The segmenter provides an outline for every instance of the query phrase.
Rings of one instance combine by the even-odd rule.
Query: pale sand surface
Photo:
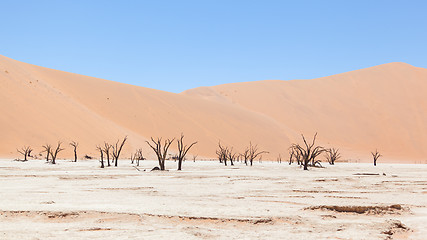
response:
[[[5,159],[0,161],[0,239],[293,239],[425,239],[427,215],[427,164],[381,164],[374,168],[371,164],[342,163],[324,168],[313,168],[305,172],[295,165],[290,166],[286,163],[258,162],[251,168],[238,163],[233,167],[226,167],[215,161],[186,161],[181,172],[176,171],[176,162],[167,161],[168,172],[148,172],[151,168],[157,165],[155,161],[143,161],[138,171],[126,160],[120,160],[118,168],[100,169],[97,161],[82,161],[75,163],[65,160],[59,160],[57,165],[46,164],[41,160],[31,160],[27,162],[18,162]],[[339,212],[328,210],[311,210],[305,208],[324,205],[333,206],[370,206],[377,207],[388,206],[399,203],[403,209],[392,209],[388,211],[372,211],[364,214]],[[354,175],[358,173],[372,173],[380,175]],[[399,223],[410,229],[403,229]]]
[[[383,156],[382,161],[393,162],[402,161],[406,163],[425,162],[427,153],[427,80],[427,69],[415,67],[404,63],[391,63],[317,79],[285,81],[276,80],[229,84],[192,89],[179,94],[172,93],[95,78],[36,66],[0,56],[0,153],[0,157],[17,158],[16,148],[31,144],[36,154],[42,151],[41,145],[48,143],[54,144],[58,141],[64,141],[66,146],[72,140],[80,142],[79,155],[96,155],[95,146],[106,141],[111,143],[126,135],[130,138],[122,153],[128,157],[135,149],[142,147],[149,157],[154,157],[145,141],[151,137],[172,138],[184,133],[187,141],[199,141],[190,154],[211,158],[215,156],[218,140],[241,153],[250,141],[269,153],[263,159],[275,160],[279,154],[285,158],[288,154],[287,148],[294,142],[301,142],[301,132],[310,138],[318,131],[318,143],[326,147],[340,147],[344,159],[369,160],[370,152],[377,148]],[[60,157],[72,157],[72,149],[68,146],[66,150],[60,153]],[[176,151],[176,143],[171,148],[171,152]]]

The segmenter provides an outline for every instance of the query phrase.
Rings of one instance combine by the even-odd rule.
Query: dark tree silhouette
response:
[[[112,145],[106,142],[104,142],[103,152],[105,153],[107,160],[107,166],[109,167],[111,166],[110,161],[110,155],[111,155],[110,151],[112,147]]]
[[[376,166],[377,162],[377,159],[382,156],[378,151],[379,150],[375,150],[375,152],[371,152],[371,153],[373,157],[374,166]]]
[[[297,151],[301,158],[303,166],[304,166],[304,170],[308,170],[308,166],[311,162],[311,166],[315,166],[316,163],[320,163],[321,162],[315,160],[323,151],[324,153],[324,148],[320,146],[315,146],[315,142],[317,135],[317,133],[316,133],[311,144],[308,144],[303,134],[302,136],[305,147],[304,145],[303,147],[298,144],[293,144],[292,147],[293,148]]]
[[[178,169],[176,170],[182,170],[182,162],[190,148],[196,144],[198,143],[196,142],[194,142],[189,145],[184,145],[183,140],[184,136],[181,132],[181,136],[179,140],[177,140],[178,148],[178,153],[177,157],[178,163]]]
[[[58,153],[64,150],[64,148],[61,148],[62,141],[61,143],[60,140],[57,144],[57,146],[54,151],[52,147],[51,151],[51,155],[52,159],[51,163],[54,164],[56,164],[56,160]]]
[[[100,153],[100,158],[101,168],[104,168],[104,162],[103,157],[104,149],[100,146],[96,146],[96,148]]]
[[[262,154],[265,154],[269,152],[265,151],[262,151],[258,150],[258,146],[256,145],[252,145],[251,141],[248,150],[247,148],[248,152],[248,159],[250,163],[251,167],[253,165],[253,161],[259,156]],[[247,162],[246,159],[245,162]]]
[[[174,137],[172,140],[168,139],[165,140],[163,146],[162,145],[162,138],[157,138],[157,140],[154,140],[151,136],[151,139],[152,143],[151,143],[148,141],[145,142],[153,149],[153,150],[156,154],[158,159],[160,170],[165,170],[165,161],[167,156],[167,152],[170,146],[175,139]]]
[[[230,162],[230,165],[233,166],[234,166],[234,162],[236,159],[237,153],[235,153],[233,152],[233,148],[227,148],[226,155],[227,160],[231,161]]]
[[[225,165],[226,166],[227,166],[228,150],[228,148],[224,146],[223,147],[219,141],[218,145],[218,149],[216,151],[217,156],[220,163],[224,163]]]
[[[30,155],[33,149],[29,146],[25,146],[20,149],[16,149],[18,150],[16,151],[24,156],[24,161],[27,161],[27,157],[30,157]]]
[[[250,156],[250,152],[249,148],[246,148],[242,154],[240,154],[240,157],[243,161],[244,159],[244,162],[246,166],[248,165],[248,161]]]
[[[73,147],[74,153],[74,162],[77,162],[77,148],[79,144],[78,143],[78,142],[73,141],[69,144]]]
[[[144,149],[140,148],[136,150],[135,155],[134,153],[132,157],[131,155],[131,163],[134,164],[132,163],[136,162],[136,165],[139,166],[141,160],[145,160],[145,158],[143,156],[143,150]]]
[[[326,154],[327,161],[328,161],[330,165],[334,165],[336,160],[338,160],[341,156],[339,152],[339,149],[335,148],[330,148],[325,150]]]
[[[120,140],[117,140],[116,144],[114,145],[112,145],[112,155],[115,166],[116,168],[118,165],[118,160],[123,147],[127,139],[127,136],[126,136],[119,145]]]
[[[50,144],[46,144],[42,146],[44,150],[43,149],[42,153],[45,152],[46,152],[46,162],[49,162],[51,151],[52,148]]]

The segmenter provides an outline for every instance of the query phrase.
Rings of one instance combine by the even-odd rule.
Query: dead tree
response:
[[[233,166],[234,166],[234,162],[236,158],[237,155],[238,154],[233,152],[233,148],[227,148],[226,155],[226,159],[230,161],[230,165]]]
[[[289,165],[291,165],[296,159],[298,164],[299,166],[299,160],[296,156],[298,152],[298,150],[292,145],[289,149]]]
[[[260,157],[260,162],[261,160],[261,155],[264,154],[269,153],[266,151],[262,151],[258,150],[258,146],[256,145],[252,145],[250,141],[250,145],[248,149],[249,151],[248,159],[250,163],[251,167],[253,164],[253,160],[255,160],[259,155]]]
[[[194,155],[192,156],[193,162],[195,162],[197,157],[199,156],[196,155]]]
[[[311,144],[308,144],[303,134],[302,136],[305,147],[304,145],[303,147],[298,144],[294,144],[293,143],[292,148],[296,149],[301,158],[303,166],[304,166],[304,170],[308,170],[308,167],[311,162],[311,166],[315,166],[318,162],[320,165],[320,162],[315,160],[323,151],[324,153],[324,148],[320,146],[315,146],[315,142],[317,135],[317,133],[316,133]]]
[[[120,145],[119,144],[120,140],[117,140],[116,144],[111,146],[112,150],[112,155],[115,166],[116,168],[118,165],[118,160],[123,147],[127,139],[127,135],[122,141]]]
[[[24,156],[24,161],[27,161],[27,157],[30,157],[30,155],[33,149],[29,146],[25,146],[20,149],[16,149],[18,150],[16,151]]]
[[[134,164],[135,159],[135,155],[131,153],[130,157],[131,163],[132,164]]]
[[[223,147],[219,141],[218,145],[218,149],[216,151],[217,156],[220,163],[224,163],[226,167],[227,165],[227,160],[228,148],[224,146]]]
[[[64,150],[64,148],[61,148],[61,146],[62,142],[58,142],[57,146],[55,150],[54,151],[52,147],[51,151],[51,155],[52,159],[51,163],[54,164],[56,164],[56,160],[58,153]]]
[[[143,150],[144,149],[140,148],[139,149],[138,148],[133,156],[132,163],[132,165],[135,161],[136,163],[136,165],[139,166],[141,160],[145,160],[145,158],[143,156]]]
[[[178,148],[178,153],[177,157],[178,163],[178,171],[182,170],[182,162],[184,159],[187,153],[190,149],[192,147],[196,144],[198,143],[196,142],[194,142],[189,145],[184,145],[183,140],[184,136],[181,132],[181,136],[179,140],[177,140]]]
[[[79,144],[78,143],[78,142],[73,141],[69,144],[73,147],[74,153],[74,162],[77,162],[77,148]]]
[[[277,162],[280,163],[282,162],[282,158],[280,154],[279,155],[277,159]]]
[[[296,149],[294,145],[292,145],[289,149],[289,157],[290,155],[289,161],[289,165],[291,165],[295,160],[299,166],[300,164],[301,166],[302,161],[301,159],[300,152]]]
[[[241,155],[240,153],[240,157],[243,159],[246,166],[248,165],[248,160],[250,156],[250,149],[248,148],[247,147]]]
[[[339,152],[339,149],[334,148],[330,148],[325,150],[326,154],[327,161],[328,161],[330,165],[334,165],[335,161],[339,159],[341,156]]]
[[[104,162],[103,157],[104,149],[100,146],[96,146],[96,148],[100,153],[100,158],[101,168],[104,168]]]
[[[51,151],[52,148],[50,144],[46,144],[42,146],[44,150],[43,149],[42,153],[45,152],[46,152],[46,162],[49,162]]]
[[[112,145],[106,142],[104,142],[103,152],[105,153],[107,160],[107,166],[109,167],[111,166],[110,161],[110,157],[111,153],[110,151],[112,147]]]
[[[375,150],[375,152],[371,152],[372,156],[373,156],[374,166],[376,166],[377,160],[378,158],[382,156],[378,151],[379,150]]]
[[[165,161],[167,156],[167,152],[170,146],[175,139],[174,137],[172,140],[168,139],[165,140],[163,146],[162,145],[162,138],[157,138],[157,140],[154,140],[151,136],[151,139],[152,143],[151,143],[148,141],[145,142],[153,149],[153,150],[156,154],[158,159],[160,170],[165,170]]]

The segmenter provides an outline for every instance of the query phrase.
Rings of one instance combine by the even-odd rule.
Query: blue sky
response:
[[[168,1],[157,0],[147,1],[98,1],[94,0],[14,1],[2,0],[1,5],[0,24],[0,54],[18,60],[51,68],[172,92],[178,92],[200,86],[211,86],[225,83],[271,79],[305,79],[325,76],[391,62],[405,62],[415,66],[427,68],[427,1],[343,1],[319,1],[228,0]]]

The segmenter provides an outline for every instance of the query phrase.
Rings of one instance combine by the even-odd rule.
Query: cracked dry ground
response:
[[[152,161],[144,161],[139,172],[124,160],[118,168],[99,169],[96,161],[85,161],[74,163],[62,159],[56,166],[45,164],[41,161],[17,162],[3,159],[0,163],[0,239],[128,239],[242,239],[422,239],[427,233],[423,226],[427,219],[427,186],[426,165],[384,164],[374,167],[368,164],[354,164],[342,163],[322,169],[316,168],[306,172],[293,165],[263,162],[251,167],[238,164],[233,167],[225,167],[216,162],[184,162],[184,171],[148,172],[156,163]],[[168,162],[167,169],[175,169],[175,162]]]

